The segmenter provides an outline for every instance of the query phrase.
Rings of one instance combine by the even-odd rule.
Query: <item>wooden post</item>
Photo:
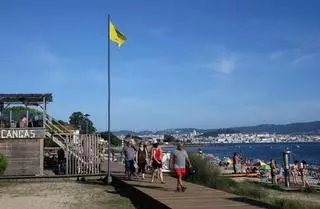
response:
[[[289,157],[290,151],[286,151],[282,153],[283,157],[284,167],[284,173],[285,181],[285,185],[288,189],[290,186],[290,181],[289,177],[290,179],[289,168]]]
[[[9,118],[10,126],[11,128],[12,116],[12,110],[10,110],[9,114]]]
[[[94,172],[97,173],[97,145],[96,136],[94,135],[92,135],[94,142]]]
[[[90,167],[90,173],[93,173],[93,161],[94,163],[93,154],[93,146],[91,145],[93,145],[92,141],[92,137],[88,137],[90,138],[90,160],[91,164],[90,162],[91,169]]]
[[[86,166],[85,173],[87,174],[89,170],[89,165],[88,150],[89,145],[88,147],[89,142],[88,144],[88,140],[86,137],[84,140],[84,152],[85,158],[84,156],[86,164],[85,168]]]
[[[40,138],[42,139],[39,139],[39,142],[40,146],[39,144],[40,148],[39,146],[40,152],[39,151],[40,158],[40,163],[39,161],[40,165],[39,164],[40,168],[39,172],[40,176],[43,176],[44,174],[44,138]],[[43,126],[44,130],[46,128],[45,123],[46,114],[47,108],[46,101],[46,97],[43,97],[44,108],[43,113]],[[29,113],[27,110],[27,125],[29,122]]]
[[[45,126],[46,122],[47,108],[47,104],[46,97],[43,97],[43,107],[44,105],[43,112],[43,128],[47,127],[46,126],[46,124]]]
[[[40,151],[39,154],[41,156],[39,156],[40,158],[40,166],[39,164],[40,168],[39,173],[41,176],[44,175],[44,140],[42,137],[41,139],[39,139],[40,148],[39,146]]]
[[[69,154],[68,147],[67,139],[66,138],[65,151],[66,165],[65,172],[67,176],[69,173],[68,168],[69,170],[69,160],[68,162],[69,158]]]
[[[29,111],[27,109],[27,104],[26,106],[26,118],[27,122],[26,127],[29,128]]]

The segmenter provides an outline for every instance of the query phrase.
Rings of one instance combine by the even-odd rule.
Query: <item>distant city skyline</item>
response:
[[[300,124],[309,123],[309,127],[310,125],[310,123],[319,123],[316,125],[312,124],[311,126],[314,128],[319,126],[320,120],[316,120],[314,121],[296,121],[288,123],[281,123],[283,124],[277,123],[267,123],[243,125],[226,127],[213,127],[209,128],[189,127],[179,127],[175,128],[155,129],[147,129],[139,130],[127,129],[111,130],[117,132],[126,131],[130,131],[138,133],[139,132],[145,132],[143,131],[150,132],[164,131],[171,130],[175,130],[184,129],[182,130],[190,129],[190,133],[194,133],[194,131],[201,130],[210,130],[227,129],[231,129],[229,130],[247,127],[252,127],[269,125],[278,126],[283,126],[287,125]],[[301,130],[301,126],[299,126],[297,130],[293,128],[290,128],[295,130],[298,132],[304,132],[302,131]],[[274,134],[276,131],[264,131],[264,133]],[[243,131],[239,131],[239,133],[241,132]]]
[[[163,1],[153,2],[145,0],[122,2],[97,1],[93,4],[86,1],[46,2],[38,0],[24,1],[11,0],[0,3],[0,45],[1,93],[53,93],[54,101],[48,107],[49,113],[58,119],[67,121],[72,112],[80,111],[88,114],[100,132],[106,130],[107,110],[107,13],[111,14],[112,21],[127,36],[128,41],[119,49],[114,43],[111,48],[111,129],[115,131],[120,130],[156,130],[187,127],[204,129],[233,127],[264,124],[285,124],[289,123],[320,120],[320,68],[320,14],[318,10],[320,2],[311,0],[301,1],[256,1],[252,0],[238,1],[212,0],[192,1]]]

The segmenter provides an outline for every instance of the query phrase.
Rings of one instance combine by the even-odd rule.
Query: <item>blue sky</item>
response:
[[[89,114],[99,130],[106,130],[107,98],[107,20],[106,14],[110,13],[113,21],[129,40],[119,49],[114,43],[111,48],[112,110],[111,114],[113,130],[125,129],[138,130],[186,127],[205,128],[214,128],[267,123],[285,123],[303,121],[320,120],[320,68],[320,24],[320,1],[251,1],[223,0],[175,1],[171,0],[157,1],[137,0],[131,1],[43,1],[1,1],[0,2],[0,65],[1,77],[0,88],[3,93],[53,92],[55,101],[49,105],[49,112],[55,117],[66,121],[73,111],[81,111]]]

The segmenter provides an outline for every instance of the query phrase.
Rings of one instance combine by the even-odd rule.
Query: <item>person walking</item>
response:
[[[146,168],[147,162],[147,156],[148,158],[147,150],[143,143],[141,141],[139,144],[139,148],[136,155],[136,161],[138,165],[138,174],[142,173],[142,179],[145,179]]]
[[[233,156],[232,160],[234,173],[235,175],[237,172],[237,167],[239,158],[238,157],[237,153],[234,153]]]
[[[272,184],[277,184],[277,177],[276,172],[277,166],[276,168],[276,163],[275,161],[271,159],[270,163],[271,173]]]
[[[183,147],[184,146],[180,143],[179,143],[176,150],[173,151],[171,155],[172,163],[169,163],[174,165],[174,168],[177,175],[177,187],[176,191],[179,192],[180,190],[184,193],[187,188],[183,185],[183,177],[186,173],[186,160],[188,163],[189,167],[193,167],[192,166],[187,153]]]
[[[123,154],[125,163],[125,172],[128,179],[131,179],[131,176],[134,175],[135,175],[135,169],[134,165],[135,155],[135,149],[133,147],[132,142],[133,141],[129,140],[123,150]]]
[[[301,178],[303,185],[303,187],[307,187],[305,186],[309,187],[310,186],[307,180],[308,168],[307,162],[303,160],[302,159],[301,166],[299,169],[301,174]]]
[[[153,172],[151,182],[152,184],[154,181],[154,179],[156,175],[160,178],[161,183],[164,184],[162,169],[162,152],[161,148],[160,148],[158,143],[156,143],[153,145],[152,154],[152,162]]]
[[[291,166],[290,171],[294,186],[295,185],[299,184],[298,183],[297,179],[299,171],[298,167],[299,161],[295,160],[293,165]]]

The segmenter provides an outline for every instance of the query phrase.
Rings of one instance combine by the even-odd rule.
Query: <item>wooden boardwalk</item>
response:
[[[121,164],[111,163],[111,169],[113,178],[121,181],[126,184],[143,193],[161,204],[167,206],[164,208],[171,208],[176,209],[187,208],[194,209],[192,208],[211,209],[245,209],[268,208],[275,208],[268,205],[263,204],[259,202],[221,191],[209,188],[199,185],[187,182],[184,183],[187,189],[184,193],[175,191],[176,187],[176,178],[166,175],[165,176],[165,184],[161,184],[157,179],[155,183],[150,183],[150,176],[147,176],[145,181],[139,178],[135,179],[129,181],[124,178],[124,166]]]

